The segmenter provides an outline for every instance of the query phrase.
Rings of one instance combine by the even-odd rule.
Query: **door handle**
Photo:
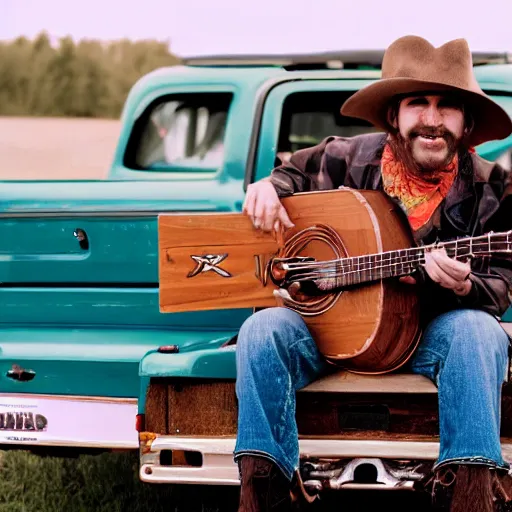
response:
[[[7,377],[13,380],[18,380],[16,381],[24,382],[32,380],[36,376],[36,372],[32,370],[27,370],[23,368],[16,364],[13,364],[11,370],[7,370],[6,377]]]

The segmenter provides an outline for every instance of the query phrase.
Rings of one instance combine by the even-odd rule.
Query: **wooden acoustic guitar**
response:
[[[158,220],[160,312],[176,312],[236,308],[265,308],[279,305],[290,308],[302,315],[320,351],[328,361],[346,369],[362,373],[385,373],[399,368],[412,355],[420,338],[418,297],[415,287],[398,281],[397,276],[409,275],[423,263],[427,247],[414,247],[410,231],[398,206],[379,191],[360,191],[347,189],[295,194],[282,201],[295,226],[281,237],[255,229],[247,215],[240,213],[210,214],[160,214]],[[442,243],[449,255],[458,259],[512,252],[512,231]]]

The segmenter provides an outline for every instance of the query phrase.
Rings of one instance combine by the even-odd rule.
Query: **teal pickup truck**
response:
[[[364,122],[340,116],[339,107],[353,92],[379,78],[382,52],[336,52],[318,55],[211,57],[189,59],[179,66],[156,70],[135,83],[123,108],[121,133],[107,181],[2,181],[0,200],[0,448],[29,449],[38,452],[90,452],[121,449],[141,451],[140,478],[146,482],[238,485],[238,474],[232,458],[236,430],[235,365],[236,331],[253,310],[239,309],[167,314],[159,312],[158,217],[160,213],[212,213],[241,211],[247,184],[267,176],[277,162],[286,160],[293,151],[315,144],[328,135],[349,136],[374,130]],[[314,383],[299,393],[297,414],[303,459],[301,468],[306,486],[312,489],[351,487],[410,488],[419,476],[418,464],[435,460],[438,446],[436,388],[423,378],[405,374],[366,377],[342,372]],[[482,88],[512,115],[512,60],[505,54],[474,54],[476,73]],[[512,142],[512,137],[476,148],[484,157],[512,167]],[[512,415],[503,414],[505,454],[512,459]]]

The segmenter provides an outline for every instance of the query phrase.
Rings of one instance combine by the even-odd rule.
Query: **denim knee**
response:
[[[434,337],[441,336],[449,346],[453,346],[454,343],[463,344],[466,352],[471,353],[478,353],[483,350],[489,355],[506,356],[508,347],[508,338],[506,334],[496,318],[486,312],[479,310],[462,309],[449,312],[442,315],[433,321],[425,333],[426,339],[432,330]]]
[[[307,332],[307,329],[301,316],[288,308],[278,307],[273,307],[256,312],[244,322],[240,330],[237,343],[237,350],[242,357],[246,355],[253,360],[259,360],[262,358],[272,357],[276,353],[287,353],[291,345],[295,343],[297,338],[301,331]]]
[[[444,365],[450,351],[462,354],[467,361],[493,358],[501,361],[506,360],[508,352],[508,337],[498,322],[492,315],[480,310],[461,309],[448,312],[439,316],[428,325],[411,364],[413,372],[425,375],[438,384],[439,371]]]
[[[237,376],[242,379],[250,375],[252,379],[280,382],[287,378],[293,388],[300,389],[327,370],[327,363],[318,349],[302,317],[298,314],[289,309],[276,307],[263,310],[255,314],[244,323],[240,331],[236,357],[237,365]]]

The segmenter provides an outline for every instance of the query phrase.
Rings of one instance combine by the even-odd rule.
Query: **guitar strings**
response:
[[[436,246],[427,246],[418,248],[402,249],[384,252],[376,254],[355,256],[332,260],[327,260],[319,262],[299,263],[288,263],[289,270],[299,270],[326,266],[338,264],[345,265],[343,264],[352,265],[351,261],[369,258],[374,258],[376,262],[379,257],[378,263],[391,262],[400,258],[409,258],[404,263],[418,256],[424,256],[426,249]],[[465,254],[457,252],[457,257],[466,257],[472,254],[471,250],[490,247],[487,243],[477,242],[479,243],[473,243],[471,247],[466,247],[470,252]],[[507,253],[512,252],[512,249],[491,248],[490,251],[494,253]],[[508,245],[510,242],[491,242],[491,244],[504,244]],[[391,256],[394,253],[406,253],[404,254],[398,254],[395,256]],[[384,260],[385,255],[390,255],[388,259]],[[372,263],[369,261],[364,261],[361,263]],[[447,250],[453,250],[449,246]]]
[[[291,282],[296,282],[314,280],[324,280],[348,277],[354,275],[361,275],[369,270],[388,269],[392,271],[397,269],[391,269],[389,264],[385,266],[379,266],[364,270],[355,270],[338,272],[336,269],[331,269],[321,272],[313,272],[296,276],[291,276],[289,280]],[[409,269],[402,268],[401,272],[405,275],[416,268],[415,267],[414,263],[421,263],[421,259],[415,262],[401,263],[391,264],[396,266],[400,265],[412,267]],[[377,276],[371,280],[378,280],[387,277],[393,277],[393,273],[389,276],[383,276],[385,275]]]
[[[372,265],[370,261],[355,262],[358,268],[353,268],[353,260],[361,258],[368,258],[372,256],[361,256],[350,258],[346,258],[329,262],[317,262],[322,266],[315,265],[316,261],[308,264],[303,264],[299,267],[293,267],[293,270],[308,270],[313,268],[312,272],[304,273],[289,278],[290,282],[296,282],[321,279],[326,279],[324,280],[347,277],[355,274],[359,274],[383,269],[387,269],[391,272],[391,276],[377,276],[375,280],[381,279],[385,277],[392,277],[398,266],[404,267],[408,266],[413,268],[408,269],[402,268],[400,272],[404,275],[415,269],[416,263],[424,263],[424,252],[417,254],[409,254],[413,257],[403,261],[393,261],[393,259],[379,261],[377,265]],[[487,246],[487,244],[473,244],[473,248],[478,247],[478,245]],[[369,264],[369,266],[364,265]]]

